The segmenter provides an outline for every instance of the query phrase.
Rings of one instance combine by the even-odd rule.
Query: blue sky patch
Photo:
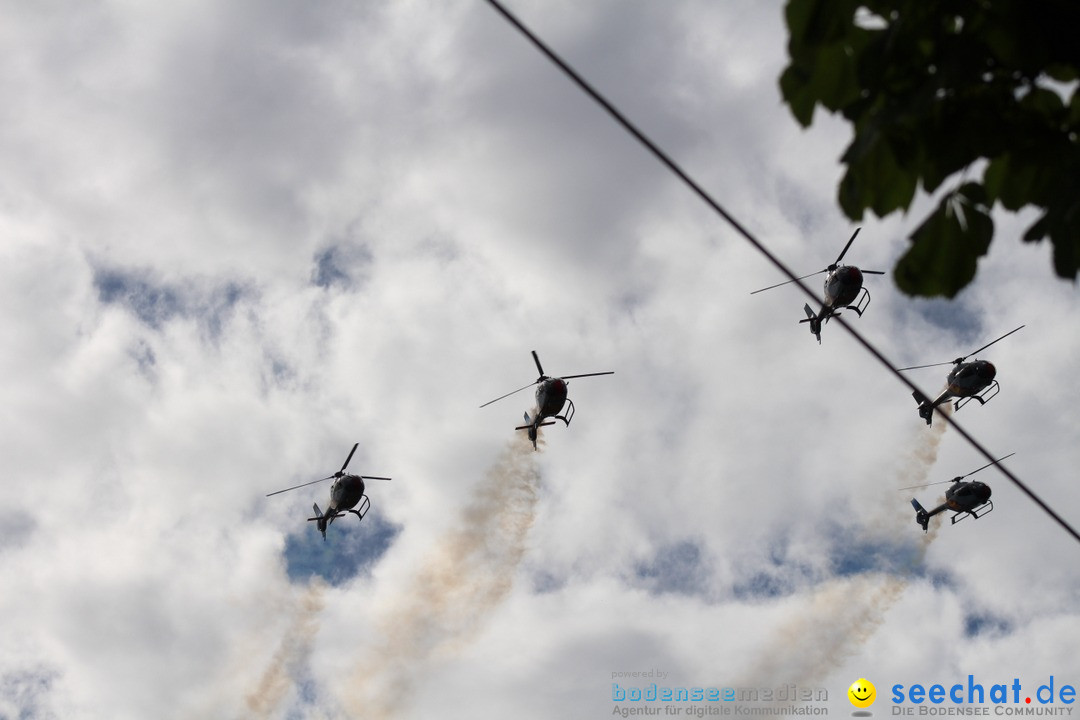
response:
[[[324,542],[314,523],[310,522],[287,536],[284,552],[287,574],[291,582],[305,583],[316,575],[331,585],[337,586],[370,569],[389,548],[402,528],[385,520],[376,511],[372,511],[359,523],[352,514],[337,519],[328,528]]]
[[[675,543],[661,546],[650,561],[638,563],[635,568],[635,577],[655,593],[672,593],[688,595],[698,595],[705,594],[707,590],[707,579],[712,574],[704,565],[703,553],[699,544],[689,541],[682,541]]]
[[[133,313],[141,322],[156,330],[177,317],[198,319],[215,337],[219,334],[229,312],[246,293],[235,281],[212,285],[191,282],[180,284],[155,281],[150,272],[115,268],[97,268],[93,280],[101,303],[121,306]]]
[[[348,245],[334,245],[323,250],[315,255],[311,278],[311,282],[317,286],[327,289],[338,287],[345,289],[355,289],[364,280],[366,268],[371,264],[373,256],[366,246],[352,244]]]

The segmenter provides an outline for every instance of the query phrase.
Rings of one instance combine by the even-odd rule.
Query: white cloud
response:
[[[984,470],[996,507],[987,518],[939,528],[926,548],[902,486],[959,476],[984,463],[952,430],[925,429],[908,391],[831,323],[819,347],[799,320],[804,297],[790,286],[750,297],[780,275],[484,4],[412,2],[374,8],[286,3],[145,7],[122,3],[13,10],[5,25],[0,183],[0,444],[7,474],[0,517],[0,714],[74,718],[355,716],[376,681],[408,690],[386,713],[398,717],[538,717],[610,715],[612,672],[663,670],[670,685],[821,684],[834,712],[848,712],[844,692],[851,681],[908,682],[1076,680],[1073,543],[1005,479]],[[802,132],[780,102],[776,84],[786,41],[780,6],[739,3],[525,3],[514,9],[799,273],[829,264],[853,230],[834,206],[847,127],[825,116]],[[1076,288],[1050,279],[1049,251],[1014,242],[1023,224],[1004,216],[977,281],[953,303],[908,300],[883,277],[868,280],[873,303],[853,324],[899,364],[948,361],[1021,324],[1028,327],[989,350],[1003,391],[989,406],[964,408],[957,418],[1031,486],[1069,518],[1080,417],[1071,385]],[[535,378],[534,348],[550,375],[615,370],[614,376],[571,380],[572,425],[545,428],[529,527],[512,537],[476,521],[476,509],[532,390],[479,410],[478,405]],[[327,533],[358,576],[333,587],[290,583],[284,554],[289,534],[316,533],[305,520],[325,485],[265,499],[266,493],[333,473],[354,441],[361,443],[349,469],[395,479],[368,489],[376,514]],[[902,253],[919,212],[866,223],[847,260],[884,270]],[[911,376],[929,391],[944,380],[942,367]],[[390,665],[388,636],[416,639]],[[369,558],[341,546],[375,537]],[[464,551],[454,563],[439,554],[465,537]]]

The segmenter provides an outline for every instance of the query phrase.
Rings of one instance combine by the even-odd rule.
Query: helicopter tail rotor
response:
[[[538,422],[541,418],[534,419],[530,417],[529,412],[524,412],[524,419],[526,424],[515,427],[515,430],[527,430],[528,436],[534,447],[537,451],[538,428],[555,424],[554,421]]]
[[[911,503],[916,512],[916,522],[924,529],[924,533],[928,531],[929,514],[916,499],[912,498]]]
[[[933,406],[928,398],[917,391],[913,391],[912,395],[919,406],[918,411],[920,416],[925,420],[927,425],[932,425]]]
[[[324,516],[317,503],[313,503],[313,509],[316,516],[307,520],[312,521],[316,521],[318,528],[325,543],[326,535],[327,521],[325,516]]]
[[[308,518],[307,520],[317,522],[318,529],[322,534],[325,542],[326,537],[325,533],[328,525],[332,523],[334,519],[341,517],[346,514],[332,509],[328,513],[323,513],[320,509],[317,503],[313,503],[313,509],[315,513],[315,517]]]
[[[810,324],[810,331],[816,338],[819,344],[821,343],[821,339],[820,335],[821,331],[821,321],[813,311],[809,304],[805,304],[804,308],[807,318],[799,321],[800,323],[807,322]]]

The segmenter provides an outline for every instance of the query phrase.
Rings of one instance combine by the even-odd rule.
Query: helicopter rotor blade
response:
[[[814,276],[829,271],[826,269],[808,274],[795,279],[786,281],[770,286],[753,291],[750,293],[751,295],[788,284]]]
[[[337,475],[343,474],[357,448],[359,443],[355,443],[353,447],[340,470]]]
[[[362,478],[366,480],[377,480],[390,481],[393,479],[389,477],[375,476],[369,476],[363,475]]]
[[[860,271],[864,274],[872,274],[883,275],[888,274],[884,271],[862,270]]]
[[[481,405],[480,408],[485,407],[493,403],[510,396],[535,385],[539,382],[539,380],[530,383],[527,385],[490,401]]]
[[[939,484],[952,483],[958,482],[964,476],[961,476],[956,478],[948,480],[933,482],[915,486],[911,486],[897,489],[900,491],[915,489],[919,489]]]
[[[941,366],[954,364],[951,360],[950,362],[946,362],[930,364],[927,365],[913,366],[903,368],[899,368],[898,371],[902,371],[918,369]]]
[[[918,489],[939,484],[952,483],[956,483],[962,480],[962,479],[993,465],[998,463],[1014,455],[1015,455],[1015,452],[1007,455],[983,466],[964,475],[958,476],[952,479],[919,485],[900,488],[899,490],[903,490]]]
[[[561,376],[562,380],[577,378],[589,377],[593,376],[608,375],[614,374],[614,371],[607,371],[603,372],[592,373],[582,374]]]
[[[898,371],[917,369],[947,365],[958,365],[962,363],[969,357],[975,355],[999,341],[1025,327],[1027,325],[1022,325],[965,356],[959,357],[952,361],[925,365],[907,367],[898,369]]]
[[[1014,453],[1007,455],[983,466],[964,475],[960,476],[960,478],[967,477],[995,464],[996,464],[1016,454]]]
[[[964,361],[968,357],[975,355],[999,341],[1025,327],[1025,325],[1022,325],[1017,328],[1009,332],[1004,335],[961,358],[957,361],[957,364]]]
[[[270,493],[265,496],[268,497],[289,491],[322,482],[336,477],[336,475],[332,475],[327,477],[312,481],[288,488]]]
[[[541,379],[547,377],[543,370],[536,351],[532,350],[532,355],[537,368]]]
[[[861,226],[855,230],[855,231],[835,261],[828,269],[832,270],[836,269],[844,256],[861,230]]]

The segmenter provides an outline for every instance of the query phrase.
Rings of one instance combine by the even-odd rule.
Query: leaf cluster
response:
[[[898,287],[912,295],[952,297],[974,278],[978,258],[987,252],[995,230],[989,211],[997,204],[1012,212],[1029,206],[1039,211],[1038,219],[1024,232],[1023,241],[1051,240],[1056,274],[1075,280],[1080,269],[1080,50],[1080,1],[1071,0],[787,0],[790,62],[779,79],[784,99],[800,124],[810,126],[817,106],[841,115],[853,125],[854,137],[841,159],[846,169],[839,188],[839,204],[847,216],[858,222],[868,209],[880,217],[909,207],[919,187],[931,194],[950,181],[942,201],[911,236],[912,245],[893,271]],[[968,178],[981,170],[982,179]]]

